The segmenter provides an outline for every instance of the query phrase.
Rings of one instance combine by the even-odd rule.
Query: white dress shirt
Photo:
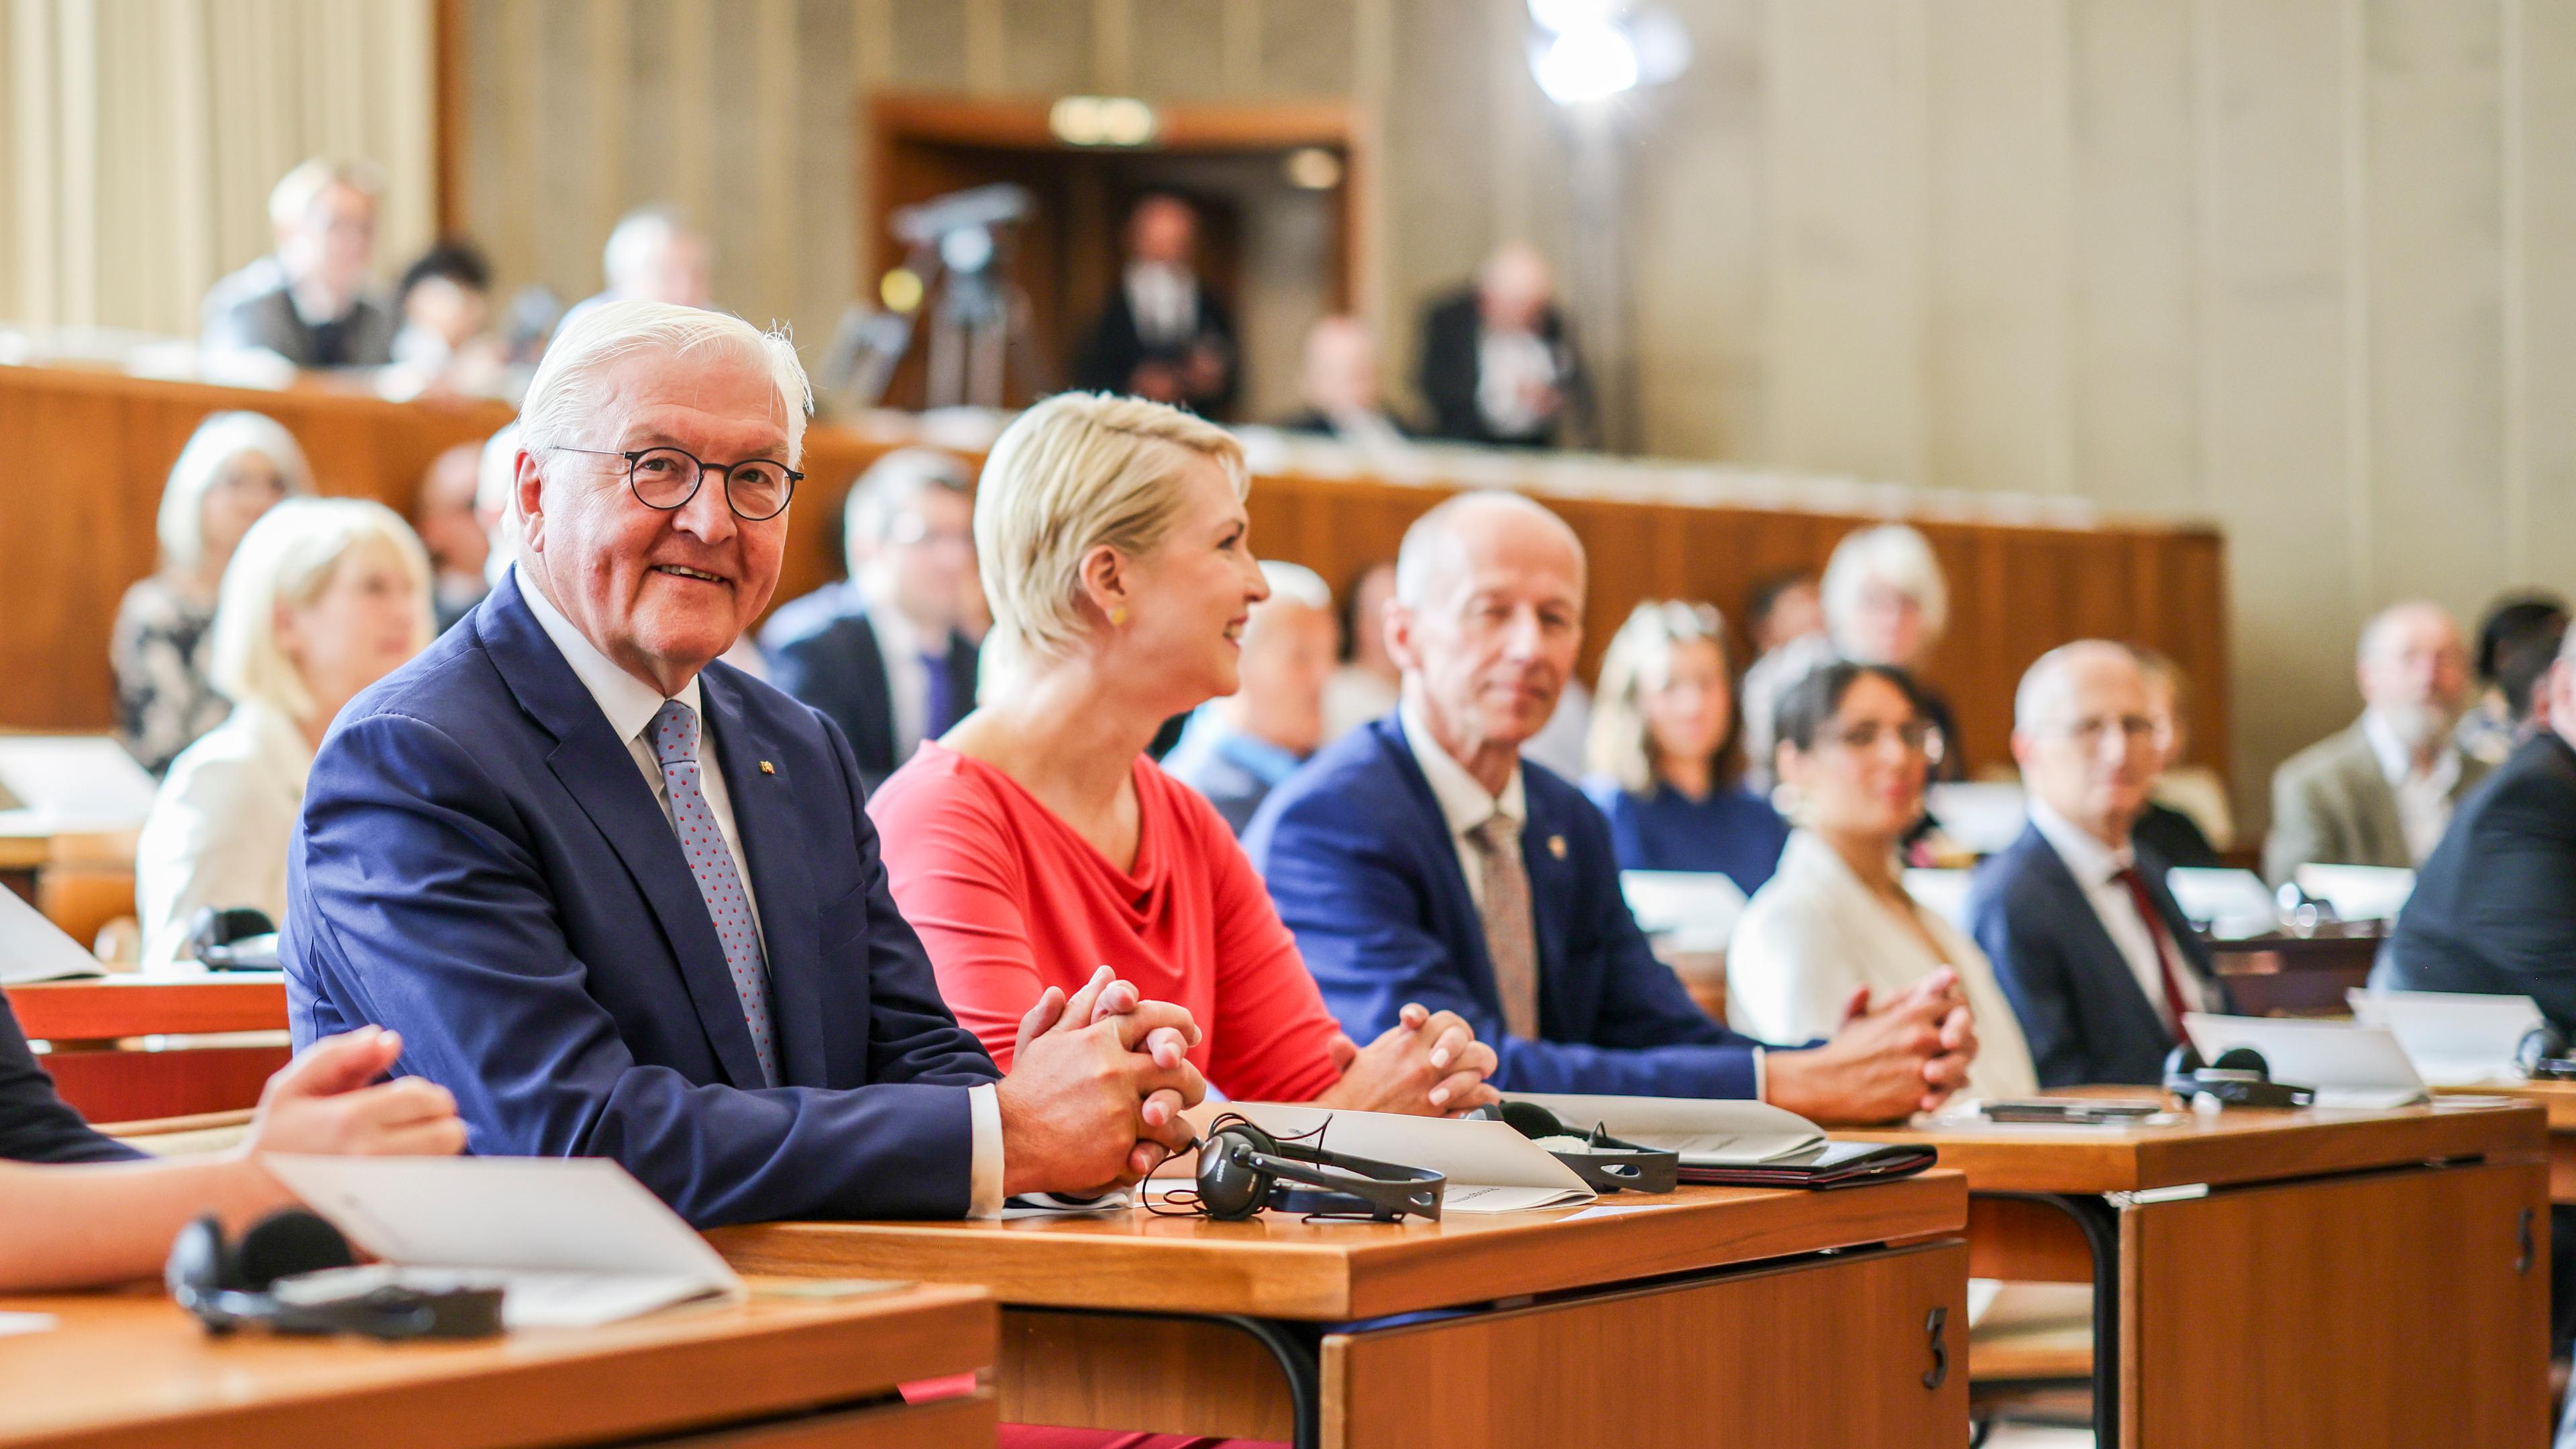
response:
[[[2128,887],[2117,876],[2135,865],[2134,850],[2126,845],[2116,850],[2066,819],[2034,793],[2026,803],[2030,820],[2061,858],[2159,1016],[2178,1031],[2180,1025],[2168,1011],[2163,962],[2159,960],[2156,940]],[[2203,984],[2173,939],[2169,925],[2158,922],[2173,977],[2183,995],[2183,1011],[2205,1011],[2209,1005]]]
[[[2362,730],[2394,795],[2396,808],[2410,857],[2419,866],[2428,859],[2446,831],[2453,811],[2452,793],[2460,777],[2460,756],[2446,735],[2436,753],[2434,766],[2428,771],[2417,771],[2412,753],[2375,709],[2364,711]]]
[[[890,604],[870,599],[865,616],[878,645],[886,675],[894,747],[893,758],[898,768],[917,751],[927,729],[929,692],[928,665],[923,658],[920,637],[910,620]]]
[[[1500,796],[1491,793],[1437,743],[1415,701],[1407,696],[1398,705],[1399,721],[1409,747],[1442,812],[1467,887],[1481,913],[1484,903],[1483,882],[1485,851],[1472,835],[1487,819],[1501,813],[1520,827],[1528,820],[1523,771],[1516,762]],[[1767,1089],[1763,1051],[1753,1051],[1755,1098],[1762,1099]]]
[[[253,907],[282,923],[287,909],[287,858],[314,753],[296,724],[282,713],[256,702],[238,705],[222,723],[178,755],[157,794],[136,842],[136,905],[145,934],[144,962],[158,966],[181,959],[191,918],[200,907]]]
[[[1751,899],[1727,946],[1728,1013],[1737,1030],[1769,1041],[1798,1042],[1828,1037],[1841,1028],[1843,1008],[1857,987],[1870,987],[1875,1003],[1891,999],[1943,965],[1956,972],[1976,1027],[1980,1049],[1969,1066],[1966,1094],[1983,1099],[2027,1096],[2038,1090],[2035,1068],[2019,1024],[1983,950],[1939,914],[1908,898],[1914,919],[1939,950],[1927,951],[1924,941],[1884,899],[1868,888],[1831,844],[1807,830],[1793,831],[1774,874]]]
[[[519,591],[534,617],[597,703],[613,730],[621,737],[668,821],[672,820],[668,788],[649,732],[666,699],[658,690],[609,659],[555,607],[522,564],[515,567]],[[733,859],[766,954],[765,932],[720,758],[708,731],[699,681],[694,675],[673,698],[688,706],[700,721],[699,765],[702,794]],[[996,1089],[990,1083],[969,1089],[971,1136],[970,1217],[997,1217],[1002,1209],[1004,1172],[1001,1122]]]
[[[1129,309],[1140,339],[1150,346],[1170,346],[1189,341],[1196,334],[1198,323],[1198,293],[1194,275],[1187,269],[1167,263],[1133,262],[1125,271],[1124,282]]]
[[[1485,329],[1480,333],[1478,351],[1477,407],[1491,429],[1500,437],[1522,437],[1537,431],[1552,415],[1552,410],[1534,406],[1530,399],[1532,391],[1552,391],[1559,383],[1556,357],[1548,341],[1533,331]]]

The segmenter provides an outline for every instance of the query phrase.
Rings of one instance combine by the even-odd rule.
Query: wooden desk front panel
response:
[[[2419,1449],[2527,1449],[2548,1439],[2548,1224],[2545,1169],[2537,1162],[2395,1172],[2322,1182],[2215,1192],[2204,1198],[2139,1206],[2122,1215],[2122,1378],[2129,1390],[2122,1417],[2122,1449]]]
[[[1730,1277],[1714,1283],[1639,1291],[1364,1334],[1327,1336],[1323,1348],[1324,1443],[1332,1449],[1405,1449],[1443,1443],[1507,1446],[1621,1445],[1625,1449],[1695,1449],[1737,1441],[1775,1449],[1952,1448],[1966,1439],[1965,1247],[1954,1241]],[[1935,1308],[1945,1313],[1940,1385],[1925,1387],[1936,1362],[1926,1321]]]

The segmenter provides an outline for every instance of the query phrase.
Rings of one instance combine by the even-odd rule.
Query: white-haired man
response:
[[[962,459],[939,450],[914,446],[877,459],[852,487],[844,506],[844,550],[850,577],[780,606],[759,635],[773,683],[830,718],[846,735],[870,791],[909,759],[924,740],[936,740],[975,707],[980,651],[964,628],[963,605],[976,580],[970,469]]]
[[[1577,787],[1520,755],[1554,710],[1579,652],[1585,567],[1581,544],[1557,516],[1519,494],[1478,493],[1447,500],[1414,524],[1402,543],[1386,642],[1404,673],[1398,712],[1334,742],[1263,804],[1244,843],[1344,1029],[1366,1035],[1394,1025],[1405,1002],[1458,1012],[1501,1056],[1492,1084],[1504,1090],[1763,1099],[1823,1121],[1883,1121],[1935,1106],[1962,1084],[1977,1040],[1954,974],[1939,970],[1890,1002],[1873,1004],[1860,992],[1837,1036],[1805,1048],[1772,1048],[1727,1030],[1699,1009],[1651,950],[1624,903],[1606,820]]]
[[[402,1070],[449,1087],[482,1152],[614,1157],[697,1225],[796,1217],[946,1217],[998,1211],[1006,1192],[1084,1190],[1133,1178],[1189,1139],[1176,1111],[1204,1090],[1180,1053],[1196,1033],[1186,1014],[1104,978],[1037,1003],[1007,1079],[943,1005],[918,939],[895,910],[848,746],[817,714],[716,660],[767,605],[779,572],[809,393],[791,346],[725,315],[649,302],[599,307],[560,337],[531,384],[515,462],[516,566],[463,624],[346,709],[315,760],[292,858],[283,951],[298,1042],[372,1022],[403,1032]]]
[[[1260,564],[1270,597],[1252,607],[1240,637],[1239,687],[1233,695],[1212,700],[1194,712],[1180,741],[1161,763],[1165,771],[1206,797],[1239,837],[1264,799],[1322,745],[1325,734],[1324,691],[1336,667],[1339,630],[1329,586],[1309,568],[1276,560]]]
[[[706,235],[690,227],[675,208],[654,204],[627,212],[614,227],[602,251],[604,290],[570,307],[557,324],[556,335],[560,336],[589,311],[614,300],[648,301],[692,308],[710,307],[713,247]]]
[[[2470,694],[2469,662],[2460,630],[2448,611],[2429,601],[2407,601],[2390,606],[2372,619],[2360,637],[2355,672],[2365,708],[2357,723],[2285,760],[2273,777],[2273,820],[2264,851],[2265,874],[2276,883],[2289,880],[2302,864],[2321,863],[2412,868],[2427,860],[2447,829],[2454,807],[2490,768],[2456,747],[2453,730]]]
[[[2110,1082],[2150,1085],[2160,1081],[2165,1053],[2181,1039],[2184,1013],[2222,1008],[2225,1000],[2208,953],[2166,888],[2167,862],[2131,839],[2161,765],[2159,725],[2147,675],[2135,652],[2121,644],[2089,639],[2062,646],[2031,665],[2017,691],[2013,747],[2030,794],[2028,823],[2017,841],[1979,867],[1968,899],[1967,922],[2015,1009],[2043,1087]]]
[[[201,344],[210,351],[271,353],[302,369],[380,367],[390,362],[399,320],[391,303],[377,292],[371,272],[380,182],[373,167],[315,159],[294,167],[272,190],[268,206],[276,250],[210,288],[201,309]]]

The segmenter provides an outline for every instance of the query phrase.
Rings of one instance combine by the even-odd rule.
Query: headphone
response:
[[[2566,1034],[2553,1023],[2544,1022],[2525,1033],[2517,1046],[2516,1059],[2525,1077],[2531,1080],[2576,1080],[2576,1060],[2570,1060],[2570,1044]]]
[[[1328,1151],[1320,1146],[1278,1139],[1235,1113],[1217,1117],[1207,1138],[1197,1144],[1197,1203],[1207,1217],[1225,1221],[1244,1221],[1266,1208],[1330,1217],[1359,1217],[1386,1223],[1410,1216],[1439,1220],[1446,1179],[1438,1172]]]
[[[2222,1051],[2215,1063],[2205,1063],[2196,1048],[2187,1042],[2175,1046],[2165,1059],[2163,1089],[2187,1099],[2205,1093],[2227,1106],[2290,1108],[2313,1106],[2316,1094],[2313,1088],[2272,1081],[2266,1059],[2255,1048],[2239,1046]]]
[[[262,910],[246,907],[221,908],[204,905],[191,918],[186,947],[189,956],[212,970],[278,970],[277,926]]]
[[[173,1298],[214,1334],[228,1333],[245,1324],[262,1324],[277,1332],[302,1334],[357,1333],[382,1340],[485,1337],[501,1333],[501,1288],[461,1286],[429,1290],[379,1281],[332,1292],[280,1292],[282,1278],[354,1267],[354,1255],[344,1236],[326,1220],[302,1208],[275,1211],[251,1226],[238,1245],[228,1242],[216,1215],[201,1216],[180,1231],[165,1267],[165,1282]]]
[[[1649,1148],[1608,1135],[1605,1124],[1597,1123],[1588,1133],[1567,1123],[1550,1110],[1535,1103],[1505,1099],[1466,1113],[1467,1120],[1501,1120],[1529,1139],[1542,1142],[1556,1138],[1573,1138],[1584,1144],[1579,1148],[1561,1150],[1549,1148],[1550,1154],[1582,1178],[1586,1185],[1598,1192],[1634,1191],[1659,1194],[1677,1189],[1680,1153]]]

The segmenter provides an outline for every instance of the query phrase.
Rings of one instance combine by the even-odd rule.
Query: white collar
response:
[[[2070,822],[2035,793],[2028,797],[2027,808],[2030,821],[2057,852],[2081,887],[2088,891],[2100,888],[2134,866],[2134,850],[2128,846],[2111,848],[2088,831]]]
[[[2362,732],[2385,778],[2393,788],[2419,779],[2447,794],[2456,780],[2459,767],[2456,751],[2445,744],[2435,752],[2435,762],[2430,771],[2418,776],[2412,754],[2376,709],[2366,709],[2361,720]]]
[[[1516,822],[1526,822],[1527,815],[1523,772],[1517,761],[1500,796],[1491,794],[1458,762],[1439,745],[1413,699],[1407,696],[1399,703],[1399,725],[1453,835],[1469,834],[1498,812]]]
[[[653,721],[666,700],[660,692],[608,658],[553,605],[522,562],[513,565],[518,588],[527,607],[594,699],[621,742],[634,740]],[[704,721],[699,680],[694,675],[674,697]]]

